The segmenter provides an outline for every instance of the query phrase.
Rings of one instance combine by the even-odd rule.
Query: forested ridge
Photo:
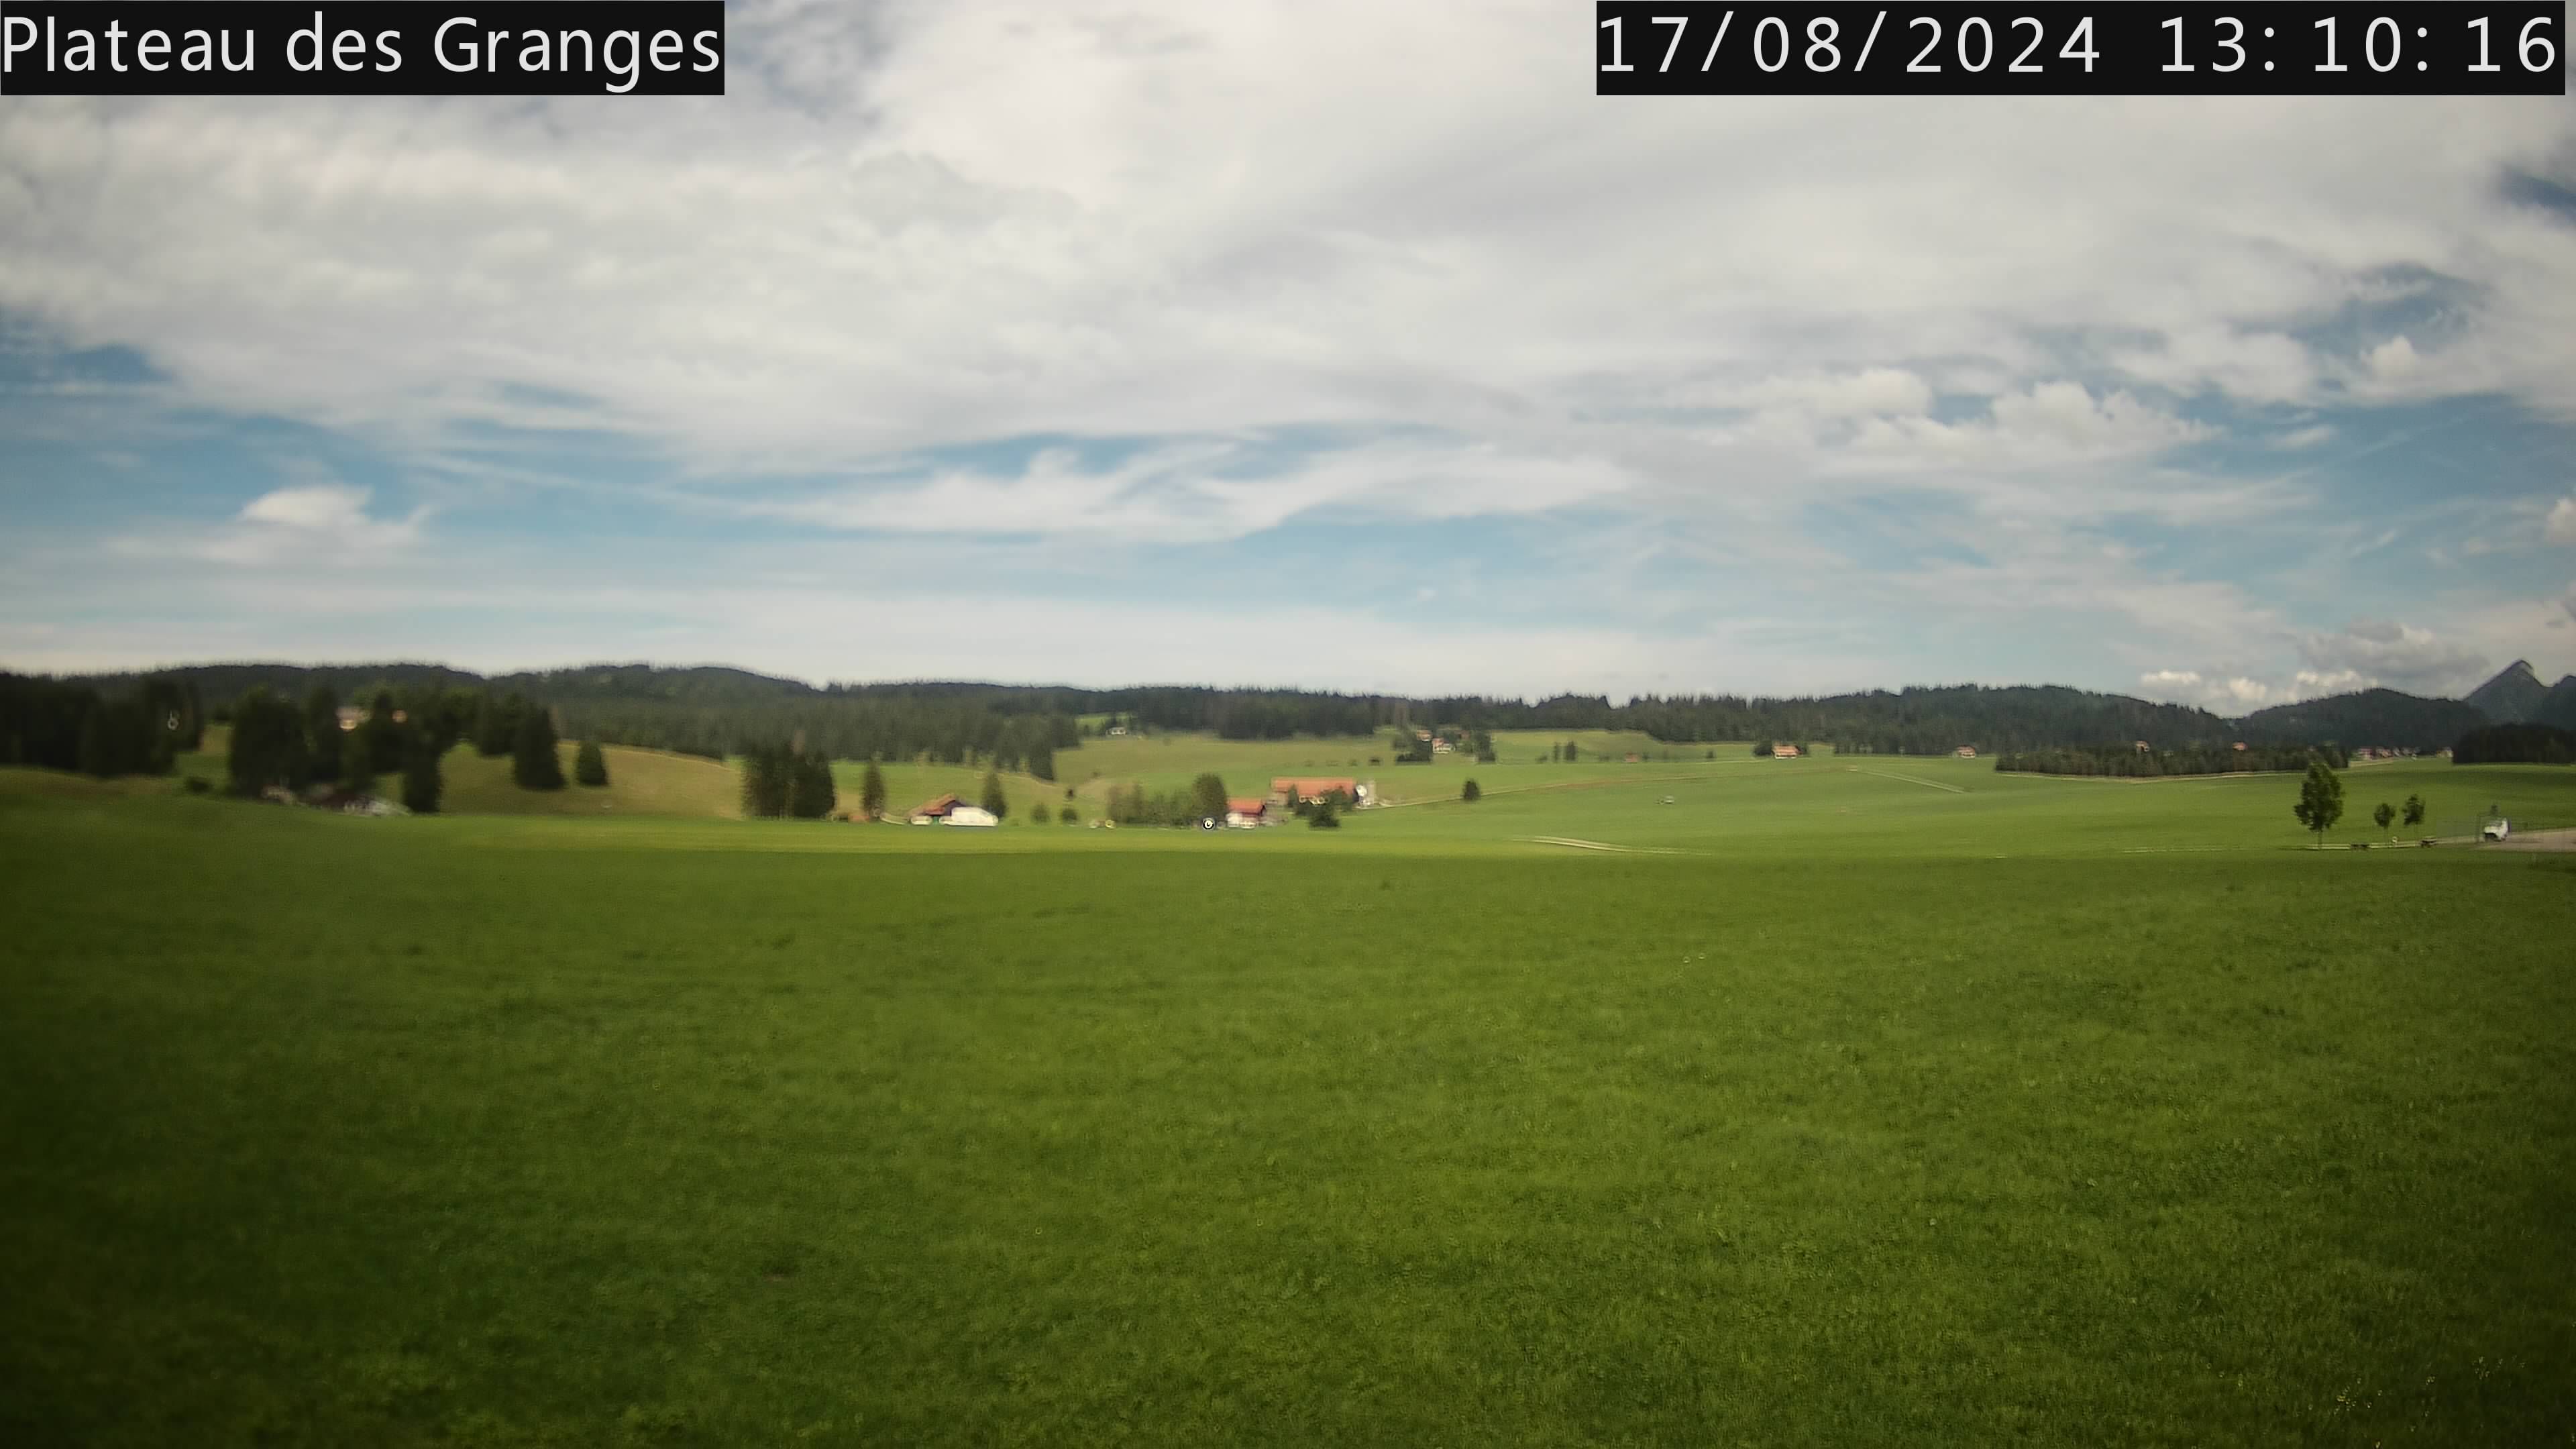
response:
[[[0,676],[0,760],[76,766],[82,716],[119,699],[135,703],[93,732],[94,742],[135,734],[145,714],[190,733],[201,720],[221,720],[255,686],[279,698],[371,699],[379,689],[444,714],[471,716],[492,699],[505,715],[541,704],[564,737],[724,757],[782,744],[832,758],[986,763],[1051,779],[1054,751],[1079,747],[1086,715],[1146,732],[1206,730],[1234,740],[1358,734],[1435,725],[1481,730],[1629,730],[1672,744],[1783,739],[1829,744],[1842,753],[1947,754],[1964,745],[1995,755],[2047,750],[2222,750],[2243,739],[2259,745],[2438,747],[2486,720],[2468,705],[2377,690],[2271,709],[2235,722],[2196,708],[2058,686],[1937,686],[1812,697],[1642,696],[1617,704],[1604,696],[1562,695],[1535,701],[1474,696],[1408,697],[1278,689],[1164,685],[1106,689],[937,681],[815,685],[729,668],[612,664],[487,676],[432,663],[339,666],[233,663],[67,679]],[[167,750],[138,737],[111,752]]]

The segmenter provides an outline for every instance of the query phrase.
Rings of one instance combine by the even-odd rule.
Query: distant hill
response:
[[[2337,743],[2354,748],[2372,747],[2435,750],[2448,747],[2463,734],[2494,722],[2475,706],[2456,700],[2424,698],[2389,689],[2372,689],[2260,710],[2240,720],[2241,737],[2250,743],[2294,744]]]
[[[2477,708],[2493,723],[2521,723],[2538,721],[2550,694],[2528,661],[2518,659],[2466,696],[2465,702]]]
[[[320,685],[349,700],[376,686],[521,694],[554,708],[563,737],[722,757],[757,742],[796,738],[839,759],[997,761],[1006,770],[1042,749],[1078,749],[1085,721],[1115,718],[1141,733],[1206,732],[1228,740],[1345,738],[1438,723],[1491,730],[1632,731],[1671,745],[1769,739],[1814,742],[1848,753],[1945,755],[1963,745],[1983,752],[2124,745],[2143,740],[2163,751],[2244,742],[2438,748],[2488,723],[2551,722],[2576,728],[2576,675],[2545,688],[2527,661],[2517,661],[2460,702],[2374,689],[2227,718],[2193,707],[2059,686],[1927,686],[1792,698],[1704,694],[1628,699],[1565,695],[1534,701],[1476,696],[1413,697],[1262,688],[1164,685],[1103,689],[925,680],[819,686],[730,667],[609,663],[491,676],[420,662],[325,666],[230,662],[157,671],[197,689],[214,720],[254,684],[298,700]],[[50,761],[37,736],[67,751],[73,723],[0,719],[0,760]],[[145,676],[114,673],[69,682],[114,698],[132,692]]]
[[[2576,673],[2561,678],[2549,691],[2539,715],[2540,722],[2566,729],[2576,729]]]

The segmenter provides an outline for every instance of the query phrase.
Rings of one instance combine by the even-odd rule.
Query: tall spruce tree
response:
[[[426,731],[412,730],[409,736],[403,770],[401,791],[403,805],[416,814],[437,813],[443,794],[441,756],[437,739]]]
[[[577,748],[575,766],[575,780],[581,785],[588,787],[604,787],[610,782],[602,748],[596,740],[584,740]]]
[[[315,774],[323,776],[335,776],[341,768],[345,747],[337,715],[338,701],[336,693],[326,685],[317,685],[307,694],[303,714],[309,755]]]
[[[491,758],[509,753],[514,744],[499,702],[490,690],[485,690],[481,694],[469,735],[480,755]]]
[[[980,803],[983,809],[990,813],[999,821],[1007,816],[1009,807],[998,773],[988,770],[982,782]]]
[[[292,703],[274,696],[264,687],[253,687],[235,704],[228,753],[228,767],[233,791],[252,797],[271,787],[300,788],[308,778],[310,755],[305,718]]]
[[[532,702],[521,711],[513,753],[513,780],[520,788],[532,790],[558,790],[565,786],[550,710]]]
[[[743,751],[743,813],[749,818],[779,818],[787,814],[792,778],[793,756],[784,744],[751,746]]]
[[[373,757],[372,768],[377,775],[401,768],[405,752],[405,720],[397,720],[398,708],[390,688],[379,688],[372,697],[368,720]]]
[[[1040,781],[1053,782],[1056,778],[1053,757],[1053,743],[1041,733],[1030,746],[1027,752],[1025,767],[1028,774]]]
[[[861,810],[865,819],[874,820],[881,818],[884,812],[887,798],[887,786],[883,775],[876,761],[871,759],[867,765],[861,783]]]
[[[376,784],[377,730],[376,722],[370,719],[343,733],[338,783],[343,790],[353,794],[372,794]]]
[[[798,819],[822,819],[829,816],[837,801],[836,787],[831,773],[829,757],[818,751],[798,754],[793,760],[786,814]]]

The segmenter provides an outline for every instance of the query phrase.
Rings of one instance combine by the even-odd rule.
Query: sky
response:
[[[2576,107],[2566,98],[2337,100],[1596,98],[1589,6],[1545,4],[743,2],[731,5],[723,98],[0,100],[0,668],[63,672],[226,660],[433,660],[491,672],[608,660],[728,664],[806,679],[1266,685],[1432,694],[1790,694],[1943,683],[2062,683],[2240,712],[2371,685],[2455,695],[2520,657],[2549,681],[2576,668]]]

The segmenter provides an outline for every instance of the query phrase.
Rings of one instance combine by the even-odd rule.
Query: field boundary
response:
[[[1514,841],[1602,852],[1671,855],[1690,853],[1668,847],[1637,847],[1566,837],[1538,836],[1513,836]]]
[[[2235,771],[2196,775],[2138,776],[2086,775],[2022,771],[1995,771],[1997,775],[2010,777],[2108,783],[2132,785],[2149,785],[2172,782],[2213,781],[2265,778],[2297,778],[2299,771]]]
[[[1914,784],[1954,793],[1971,793],[1964,787],[1883,771],[1853,766],[1847,768],[1853,772]]]

